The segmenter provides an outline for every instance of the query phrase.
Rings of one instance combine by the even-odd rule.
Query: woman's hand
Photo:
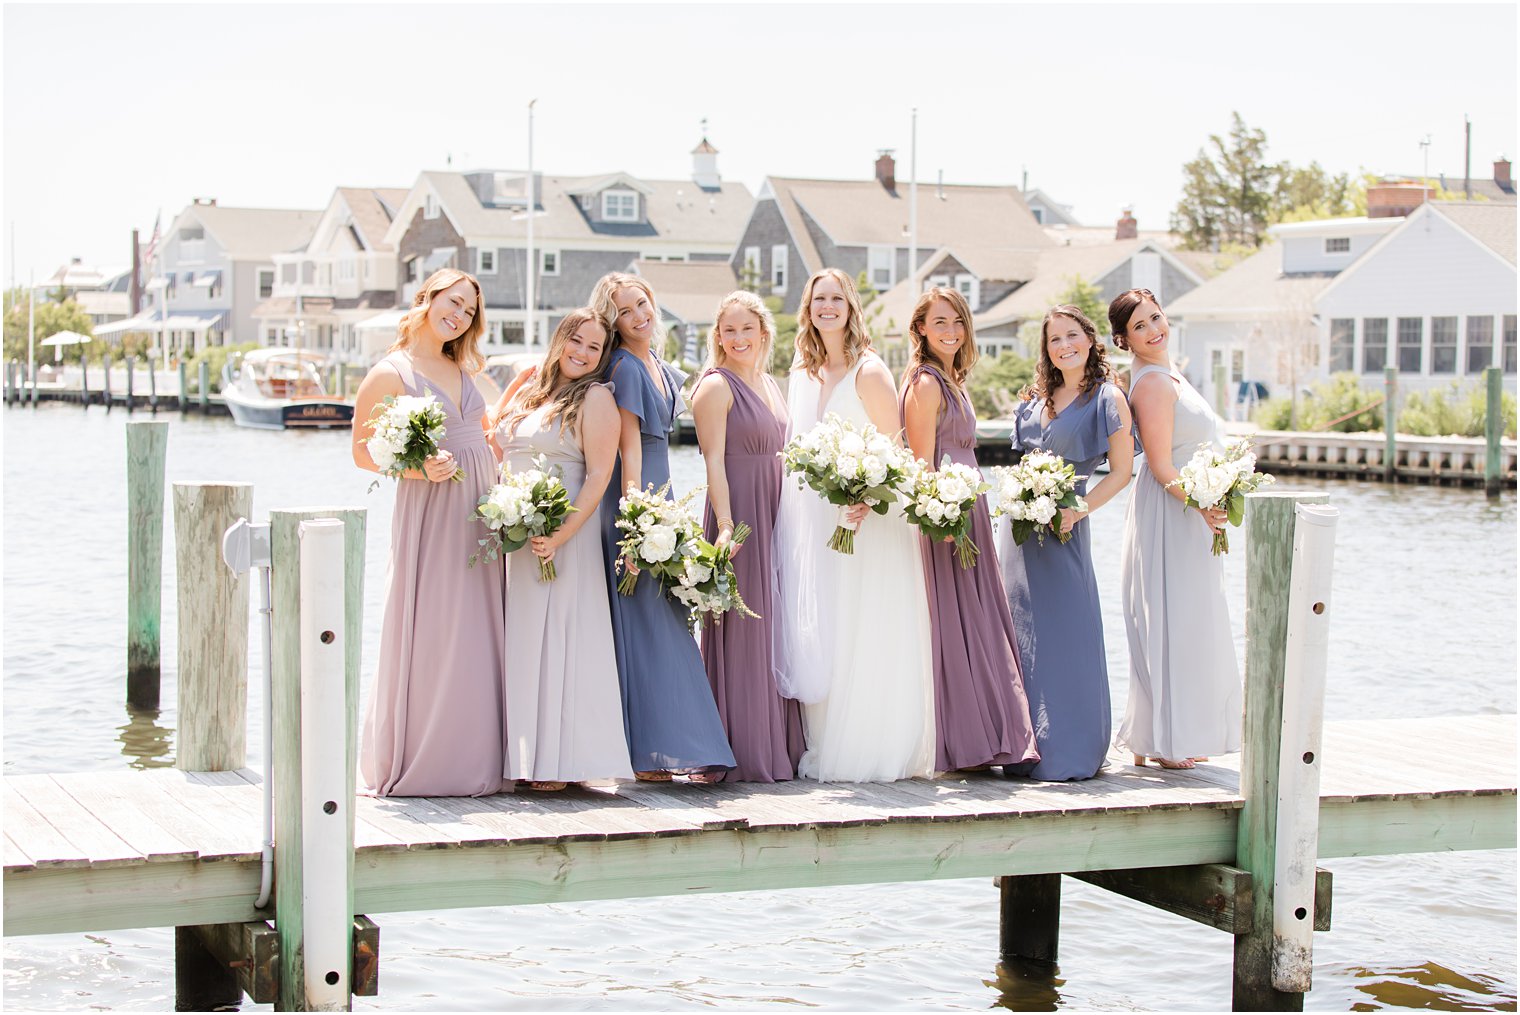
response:
[[[551,562],[557,551],[564,543],[563,535],[565,530],[561,528],[552,535],[532,537],[529,541],[529,547],[532,553],[538,557],[545,563]]]
[[[846,525],[857,529],[870,511],[870,506],[863,503],[850,505],[843,509],[842,516]]]
[[[1060,533],[1067,536],[1073,529],[1075,524],[1087,516],[1089,512],[1066,508],[1061,508],[1060,513],[1061,522]]]
[[[1200,509],[1200,513],[1213,534],[1223,533],[1228,517],[1228,513],[1224,508],[1218,507]]]
[[[459,468],[451,452],[444,450],[424,461],[424,471],[427,479],[435,483],[448,481]]]

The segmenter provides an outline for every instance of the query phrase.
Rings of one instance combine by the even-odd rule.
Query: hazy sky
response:
[[[1431,173],[1463,174],[1463,114],[1472,117],[1474,176],[1490,176],[1495,156],[1516,156],[1516,10],[1512,4],[1476,5],[720,5],[691,5],[4,5],[4,201],[6,278],[44,277],[71,255],[102,265],[127,263],[131,227],[149,230],[159,209],[167,221],[196,195],[237,206],[321,208],[336,185],[410,186],[422,169],[525,166],[528,99],[536,97],[535,163],[542,170],[573,175],[621,170],[657,179],[686,177],[705,116],[723,175],[757,189],[765,174],[868,179],[877,148],[897,148],[900,180],[908,175],[911,108],[917,106],[919,181],[1014,184],[1027,177],[1089,224],[1107,224],[1131,204],[1143,228],[1163,227],[1178,197],[1182,164],[1237,111],[1268,134],[1269,157],[1341,171],[1420,172],[1427,133]]]

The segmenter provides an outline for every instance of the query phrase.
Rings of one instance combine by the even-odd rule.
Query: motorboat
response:
[[[322,378],[322,370],[329,360],[317,352],[279,348],[265,348],[250,351],[230,360],[223,371],[222,396],[235,422],[243,426],[265,429],[346,427],[351,424],[354,408],[352,404],[328,393]]]

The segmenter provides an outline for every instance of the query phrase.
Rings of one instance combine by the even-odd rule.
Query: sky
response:
[[[1182,166],[1238,113],[1268,135],[1268,158],[1347,172],[1416,173],[1428,166],[1461,184],[1464,116],[1471,117],[1473,175],[1488,178],[1496,156],[1516,156],[1516,8],[1513,4],[1179,5],[843,4],[522,4],[4,4],[4,251],[7,281],[46,277],[73,255],[98,266],[127,265],[132,227],[146,232],[200,196],[231,206],[324,208],[335,186],[410,186],[424,169],[521,168],[527,164],[528,102],[534,99],[534,167],[567,176],[623,171],[650,178],[688,177],[704,117],[722,175],[757,190],[766,175],[869,179],[878,148],[896,149],[899,181],[908,179],[914,108],[919,182],[980,183],[1038,187],[1089,225],[1108,225],[1131,206],[1142,228],[1164,228],[1180,194]]]

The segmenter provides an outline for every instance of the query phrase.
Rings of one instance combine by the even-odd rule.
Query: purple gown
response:
[[[937,771],[949,771],[985,765],[1013,765],[1037,761],[1039,756],[1021,674],[1014,627],[1003,588],[985,496],[979,498],[973,510],[972,538],[981,553],[974,568],[961,568],[953,544],[920,536],[930,615],[934,677]],[[904,412],[906,393],[922,374],[933,377],[941,388],[942,405],[936,429],[933,466],[948,456],[952,462],[975,468],[976,420],[970,403],[935,367],[922,363],[909,371],[900,396],[900,413]]]
[[[479,422],[486,408],[477,386],[461,371],[462,405],[456,408],[449,395],[414,370],[404,353],[392,353],[386,359],[398,372],[408,395],[434,395],[447,415],[441,449],[451,452],[466,475],[460,482],[395,479],[396,491],[378,669],[364,726],[360,763],[363,782],[380,796],[478,796],[496,793],[502,785],[504,746],[502,667],[504,651],[504,560],[467,565],[486,529],[474,516],[479,497],[494,483],[498,467]]]
[[[755,392],[732,372],[720,367],[709,372],[723,375],[734,398],[727,419],[723,465],[729,488],[730,507],[734,521],[749,524],[752,532],[733,561],[741,595],[758,619],[729,614],[719,624],[707,619],[702,626],[702,654],[707,675],[738,767],[725,775],[727,781],[771,782],[792,779],[804,748],[800,702],[779,696],[773,672],[772,627],[780,615],[773,604],[778,585],[772,558],[772,537],[780,500],[782,468],[779,456],[787,426]],[[704,516],[704,532],[709,541],[717,537],[717,520],[709,499]],[[768,375],[762,375],[765,384],[775,387]]]

